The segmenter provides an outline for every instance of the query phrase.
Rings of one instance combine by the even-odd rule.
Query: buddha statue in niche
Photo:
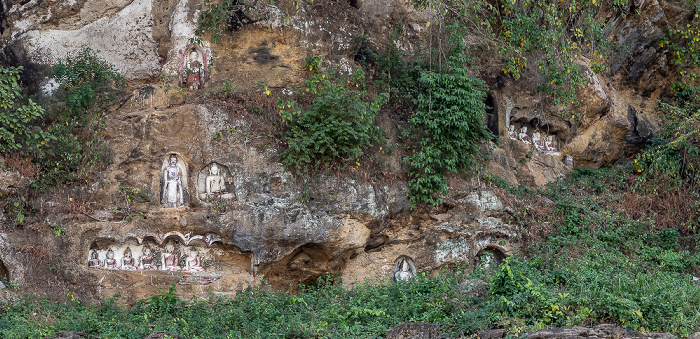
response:
[[[400,256],[395,262],[392,270],[393,274],[393,281],[408,281],[416,275],[415,267],[412,261],[409,257],[405,256]]]
[[[552,152],[557,153],[558,151],[556,147],[556,145],[553,139],[553,135],[552,137],[551,135],[546,137],[546,141],[545,143],[546,149],[548,152]]]
[[[192,249],[189,254],[189,256],[187,260],[186,270],[192,272],[200,272],[204,271],[204,269],[201,265],[201,260],[196,249]]]
[[[143,254],[140,259],[140,268],[143,270],[155,270],[157,269],[157,265],[155,263],[154,258],[149,247],[144,247],[143,252]]]
[[[532,136],[532,143],[538,151],[546,151],[545,143],[544,142],[541,138],[541,133],[540,135],[539,131],[535,131]]]
[[[136,264],[136,260],[132,257],[132,253],[129,247],[128,246],[124,252],[124,256],[122,259],[122,264],[121,269],[124,270],[131,270],[129,271],[137,270]]]
[[[215,163],[209,167],[209,173],[206,177],[204,181],[205,186],[204,188],[204,192],[200,194],[200,199],[204,200],[208,198],[219,197],[223,199],[233,199],[234,197],[233,193],[228,193],[226,185],[225,170],[223,173],[218,165]]]
[[[510,125],[508,130],[508,134],[509,138],[514,139],[512,140],[517,140],[517,136],[518,136],[516,132],[515,131],[515,127],[514,125]]]
[[[179,257],[174,248],[173,244],[168,244],[165,248],[163,253],[161,255],[161,269],[168,271],[179,271],[182,269],[179,265]]]
[[[525,143],[529,145],[531,144],[531,140],[529,136],[527,134],[527,128],[528,127],[524,126],[520,129],[520,133],[518,135],[518,139]]]
[[[114,270],[118,268],[117,261],[114,257],[114,252],[110,249],[109,249],[106,254],[106,258],[104,262],[104,268],[112,270]]]
[[[98,258],[98,254],[96,250],[92,250],[90,256],[90,258],[88,262],[88,267],[93,268],[101,268],[101,266],[102,266],[100,261]]]
[[[163,172],[163,177],[162,202],[165,207],[172,208],[180,207],[184,205],[183,182],[181,170],[177,165],[178,160],[176,154],[171,154],[167,165]]]

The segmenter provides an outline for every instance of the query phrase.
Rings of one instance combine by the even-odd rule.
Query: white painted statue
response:
[[[509,127],[508,134],[509,138],[514,139],[512,140],[517,140],[517,133],[515,131],[515,127],[514,125],[510,125]]]
[[[201,260],[198,255],[198,252],[194,249],[190,251],[190,253],[187,262],[186,270],[192,272],[200,272],[204,271],[204,269],[201,264]]]
[[[168,271],[179,271],[183,269],[179,266],[178,255],[175,251],[173,245],[166,245],[165,252],[161,254],[161,269]]]
[[[106,254],[106,258],[104,262],[104,268],[112,270],[114,270],[118,268],[117,261],[114,257],[114,252],[110,249],[109,249]]]
[[[177,156],[173,154],[170,157],[168,165],[163,172],[163,180],[164,184],[163,191],[162,202],[164,206],[172,208],[179,207],[184,205],[183,184],[181,169],[177,165]]]
[[[396,273],[396,280],[409,281],[412,277],[413,279],[414,274],[411,272],[410,267],[407,261],[405,260],[404,260],[401,265],[401,269],[400,271]]]
[[[122,264],[121,268],[122,270],[126,270],[133,271],[138,269],[136,265],[136,260],[132,257],[132,253],[129,247],[128,246],[124,252],[124,256],[122,259]]]
[[[553,139],[553,136],[548,136],[547,135],[545,144],[547,152],[553,152],[558,153],[555,143]]]
[[[140,259],[140,269],[143,270],[156,270],[157,268],[156,264],[155,263],[154,258],[149,247],[144,247],[143,252],[143,254]]]
[[[200,198],[203,199],[214,197],[219,197],[225,199],[233,199],[234,195],[226,192],[226,185],[224,175],[221,171],[217,164],[212,164],[209,170],[209,174],[205,180],[205,193],[200,193]]]
[[[532,136],[532,142],[534,147],[539,151],[546,151],[545,143],[544,142],[541,138],[541,133],[540,135],[539,131],[535,131]]]
[[[531,142],[530,138],[527,134],[527,127],[523,126],[520,130],[520,132],[518,135],[518,139],[529,145],[531,144]]]

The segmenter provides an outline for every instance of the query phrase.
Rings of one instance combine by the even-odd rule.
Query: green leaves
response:
[[[486,106],[484,102],[486,91],[485,83],[481,80],[469,76],[465,67],[460,64],[453,64],[447,72],[443,73],[422,72],[418,82],[422,89],[415,101],[419,108],[410,118],[412,130],[407,133],[418,139],[419,146],[417,151],[406,159],[410,165],[409,173],[410,177],[409,186],[411,193],[409,198],[415,208],[418,203],[439,204],[442,200],[438,194],[447,194],[446,171],[458,172],[478,166],[479,145],[490,136],[485,123]]]
[[[45,113],[44,108],[28,97],[23,96],[21,88],[19,84],[19,75],[23,67],[12,67],[6,68],[0,67],[0,152],[6,152],[16,150],[28,145],[45,142],[49,139],[39,127],[33,125],[42,118]]]
[[[388,100],[388,94],[382,93],[371,96],[366,92],[364,82],[364,72],[360,69],[348,77],[335,78],[332,72],[315,74],[306,81],[306,87],[301,90],[302,100],[309,105],[304,108],[295,100],[283,101],[279,99],[278,104],[284,120],[289,122],[285,137],[289,147],[281,155],[282,162],[289,167],[295,168],[299,173],[306,173],[309,167],[316,167],[330,164],[337,161],[346,161],[363,156],[363,150],[377,142],[382,134],[381,129],[373,123],[381,107]]]

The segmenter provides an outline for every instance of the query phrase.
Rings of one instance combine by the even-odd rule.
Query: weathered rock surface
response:
[[[386,336],[387,339],[437,339],[442,338],[437,324],[418,322],[412,322],[410,323],[402,323],[387,331]]]

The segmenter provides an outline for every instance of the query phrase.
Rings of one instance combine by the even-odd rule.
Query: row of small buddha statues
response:
[[[535,149],[541,152],[552,155],[560,155],[559,151],[556,146],[555,142],[552,135],[545,136],[545,138],[543,141],[539,131],[533,132],[531,138],[527,133],[527,127],[525,126],[521,127],[518,133],[515,132],[515,126],[510,124],[508,134],[509,138],[523,142],[528,145],[531,145],[535,147]]]
[[[172,249],[166,249],[166,252],[161,253],[159,262],[156,258],[149,247],[145,247],[142,254],[138,260],[133,257],[131,249],[128,247],[124,250],[123,257],[119,260],[115,259],[115,255],[113,249],[108,249],[103,260],[99,259],[99,254],[97,250],[92,250],[88,262],[88,268],[98,268],[110,270],[141,271],[149,271],[153,270],[172,271],[199,272],[205,271],[198,253],[195,249],[190,250],[182,266],[181,267],[180,256]]]

